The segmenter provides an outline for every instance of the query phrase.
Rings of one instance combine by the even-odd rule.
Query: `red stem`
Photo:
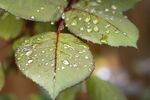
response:
[[[57,52],[58,46],[59,36],[64,25],[64,19],[62,17],[60,21],[59,20],[59,25],[56,33],[57,33],[56,45],[55,54],[55,65],[54,72],[56,73],[57,59]],[[75,3],[76,0],[70,0],[67,6],[64,10],[64,12],[66,12],[70,10],[73,3]],[[54,78],[55,80],[55,75]]]
[[[64,24],[64,19],[61,19],[60,23],[59,23],[58,29],[57,29],[57,35],[59,35],[62,29]],[[58,36],[57,37],[58,37]]]

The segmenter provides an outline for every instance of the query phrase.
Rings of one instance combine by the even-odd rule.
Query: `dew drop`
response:
[[[105,28],[109,28],[110,26],[110,24],[109,24],[105,26]]]
[[[107,29],[106,33],[110,33],[109,29],[108,31]]]
[[[63,13],[62,15],[62,19],[65,19],[65,14]]]
[[[75,64],[74,63],[73,67],[77,67],[79,65]]]
[[[48,65],[48,63],[45,63],[45,65]]]
[[[92,32],[92,29],[87,29],[88,34],[90,32]]]
[[[99,31],[98,27],[96,26],[95,25],[94,30],[95,32]]]
[[[87,56],[85,56],[85,59],[89,59],[89,57]]]
[[[38,79],[39,78],[42,76],[38,75]]]
[[[118,29],[117,31],[116,29],[115,33],[119,33]]]
[[[45,53],[44,49],[42,52],[43,53]]]
[[[85,22],[89,22],[90,20],[90,18],[88,16],[85,20]]]
[[[40,12],[40,10],[37,10],[37,12]]]
[[[51,25],[54,25],[54,22],[51,22]]]
[[[60,68],[63,70],[66,68],[63,66]]]
[[[101,0],[97,0],[98,4],[99,3],[103,2]]]
[[[81,21],[82,19],[80,16],[79,20]]]
[[[98,23],[98,20],[93,20],[93,23],[96,24]]]
[[[30,49],[27,53],[26,51],[26,54],[24,55],[29,56],[33,53],[32,52]]]
[[[28,60],[28,64],[31,64],[33,61],[34,60]]]
[[[110,10],[106,8],[105,11],[106,12],[108,12]]]
[[[128,34],[124,32],[123,34],[126,35]]]
[[[31,19],[35,19],[35,17],[33,16],[31,16]]]
[[[114,5],[112,5],[111,8],[115,10],[118,8]]]
[[[77,22],[75,21],[71,23],[72,26],[76,26],[77,24]]]
[[[92,70],[90,67],[89,69],[90,73]]]
[[[39,8],[42,10],[44,10],[44,7]]]
[[[75,55],[76,58],[80,57],[78,56],[80,55]]]
[[[63,64],[68,65],[69,65],[69,61],[68,60],[64,60],[63,63]]]
[[[82,27],[81,26],[80,31],[83,31],[85,29]]]

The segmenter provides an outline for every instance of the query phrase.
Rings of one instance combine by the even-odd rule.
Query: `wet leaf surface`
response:
[[[88,47],[81,41],[77,38],[72,35],[66,34],[60,34],[58,42],[56,40],[56,33],[52,33],[41,34],[31,38],[27,40],[17,49],[16,54],[16,61],[20,69],[24,74],[35,82],[44,87],[49,93],[53,99],[57,96],[59,92],[82,81],[88,77],[91,73],[94,67],[93,64],[93,59]]]

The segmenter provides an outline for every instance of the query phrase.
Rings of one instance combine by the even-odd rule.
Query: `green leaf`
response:
[[[2,64],[0,62],[0,91],[3,87],[5,82],[5,78],[4,71],[2,67]]]
[[[81,86],[80,85],[76,85],[76,86],[71,87],[61,92],[60,94],[57,98],[57,100],[75,100],[76,97],[80,90]],[[40,93],[41,96],[39,96],[43,98],[41,99],[39,100],[52,100],[49,95],[47,91],[46,91],[42,88],[40,88],[41,92]]]
[[[79,92],[80,88],[80,86],[76,85],[78,86],[75,86],[65,90],[66,91],[61,92],[57,99],[58,100],[75,100],[76,97],[78,92]],[[30,96],[31,100],[52,100],[49,96],[49,94],[47,93],[48,92],[43,89],[40,90],[42,90],[40,94],[40,95],[35,94]]]
[[[17,96],[11,95],[0,95],[0,100],[17,100],[16,97]]]
[[[18,19],[14,16],[10,15],[12,14],[5,13],[1,15],[0,16],[0,38],[2,38],[6,40],[8,40],[14,38],[19,34],[21,30],[23,25],[23,21],[19,19]]]
[[[63,12],[63,11],[67,4],[67,0],[35,0],[37,1],[33,0],[0,0],[0,8],[2,8],[11,13],[19,17],[30,20],[41,21],[54,21],[58,20],[61,16]]]
[[[35,29],[36,33],[42,33],[51,31],[52,32],[56,32],[57,30],[57,29],[56,25],[51,24],[47,22],[46,23],[42,22],[37,22],[35,26]]]
[[[88,7],[92,6],[93,7],[99,7],[99,9],[102,9],[100,10],[105,9],[111,9],[115,10],[124,11],[131,9],[136,3],[140,1],[141,0],[82,0],[74,6],[82,8],[83,7],[84,7],[88,5]]]
[[[77,93],[79,92],[80,88],[80,86],[76,86],[72,87],[64,91],[59,95],[58,100],[76,100]]]
[[[87,78],[91,73],[93,69],[93,59],[88,47],[81,41],[77,38],[72,35],[66,34],[60,34],[57,42],[57,38],[56,33],[54,33],[50,32],[50,33],[41,34],[31,38],[31,39],[27,40],[17,49],[16,54],[16,61],[21,71],[28,77],[32,79],[32,80],[40,85],[46,89],[49,93],[53,99],[55,99],[59,92],[80,82]]]
[[[87,3],[86,5],[82,5],[81,7],[78,6],[74,6],[74,9],[66,13],[65,21],[68,28],[68,29],[76,35],[84,39],[91,41],[95,43],[102,44],[107,44],[113,46],[131,46],[136,47],[136,43],[138,39],[138,29],[127,19],[123,16],[121,12],[115,10],[105,9],[101,9],[101,7],[97,6],[91,6]]]
[[[18,47],[20,47],[21,44],[25,42],[25,40],[26,40],[30,37],[27,36],[25,36],[17,40],[13,43],[13,50],[16,51]]]
[[[106,81],[100,80],[99,78],[92,76],[87,82],[87,87],[90,99],[91,100],[127,100],[126,98],[121,91],[108,82]]]

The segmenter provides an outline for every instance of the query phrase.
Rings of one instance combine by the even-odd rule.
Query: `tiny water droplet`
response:
[[[92,29],[87,29],[88,34],[90,32],[92,32]]]
[[[60,68],[63,70],[66,68],[63,66]]]
[[[26,51],[26,54],[24,55],[29,56],[33,53],[32,52],[30,49],[27,53]]]
[[[114,10],[116,10],[118,8],[114,5],[113,5],[110,7]]]
[[[69,61],[68,60],[64,60],[63,63],[63,64],[68,65],[69,65]]]
[[[80,31],[83,31],[85,29],[82,27],[81,26]]]
[[[93,23],[96,24],[98,23],[98,20],[93,20]]]
[[[95,25],[94,30],[95,32],[99,31],[98,27],[96,26]]]
[[[87,17],[85,20],[85,22],[89,22],[90,21],[90,17]]]
[[[28,60],[28,64],[31,64],[33,61],[34,60]]]

